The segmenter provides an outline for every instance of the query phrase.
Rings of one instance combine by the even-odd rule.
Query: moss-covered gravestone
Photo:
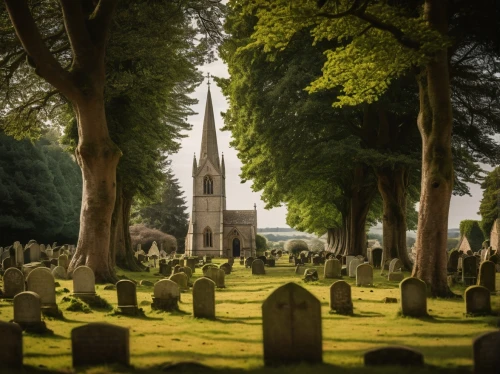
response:
[[[215,319],[215,282],[208,278],[204,277],[196,280],[193,285],[193,317],[200,318]]]
[[[495,264],[491,261],[485,261],[480,264],[478,284],[482,286],[487,288],[491,292],[495,292],[496,288],[496,269]]]
[[[295,283],[289,283],[275,290],[264,302],[262,306],[264,355],[265,366],[273,366],[288,364],[295,364],[300,362],[317,363],[322,363],[322,341],[321,318],[321,308],[320,301],[308,291]]]
[[[19,325],[0,321],[0,372],[4,369],[11,370],[13,372],[18,372],[22,369],[23,363],[22,330]]]
[[[180,290],[178,284],[168,279],[164,279],[157,282],[154,286],[154,293],[153,298],[152,309],[155,309],[167,311],[178,310],[178,302],[180,299]]]
[[[405,279],[400,283],[401,305],[401,310],[403,315],[406,316],[418,317],[427,316],[427,294],[425,282],[415,277],[410,277]]]
[[[486,315],[491,314],[490,292],[486,287],[476,285],[468,287],[465,291],[464,297],[465,301],[466,313],[468,315]]]
[[[500,331],[493,331],[481,335],[474,340],[473,345],[474,367],[474,374],[498,374],[500,370]]]
[[[54,277],[49,269],[40,267],[33,270],[29,273],[26,279],[27,283],[27,290],[34,292],[39,295],[41,301],[42,311],[50,313],[57,313],[58,307],[56,303],[55,282]]]
[[[338,313],[338,314],[351,315],[353,314],[353,306],[351,292],[351,286],[346,282],[341,280],[333,283],[330,288],[330,309]]]
[[[387,365],[392,366],[424,366],[424,356],[419,352],[410,348],[402,346],[389,346],[373,349],[364,353],[364,360],[365,366],[383,366]]]

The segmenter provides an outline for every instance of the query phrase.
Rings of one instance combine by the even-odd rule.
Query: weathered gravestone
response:
[[[294,283],[289,283],[275,290],[264,302],[262,306],[263,339],[264,347],[264,361],[266,366],[271,366],[304,362],[313,363],[322,363],[321,305],[319,300],[307,290]]]
[[[178,302],[180,299],[180,292],[179,285],[171,280],[167,279],[164,279],[157,282],[154,286],[154,293],[153,298],[152,309],[155,309],[168,311],[177,310],[178,308]]]
[[[15,251],[15,260],[16,266],[22,265],[25,263],[24,260],[24,251],[22,246],[19,242],[15,242],[18,243],[14,245]],[[35,256],[37,255],[35,254],[34,254]]]
[[[192,276],[192,271],[190,267],[186,266],[185,266],[181,268],[181,272],[185,273],[188,278],[188,283],[191,278]]]
[[[374,268],[380,268],[381,266],[382,259],[383,249],[379,247],[378,247],[371,249],[371,263]]]
[[[160,271],[159,271],[161,275],[168,276],[170,276],[172,272],[172,268],[170,264],[164,263],[160,263],[159,265]]]
[[[354,258],[355,260],[355,256],[345,256],[344,259],[345,259],[345,263],[347,271],[347,275],[349,275],[349,271],[350,263]]]
[[[105,323],[89,323],[89,324],[74,328],[71,333],[73,367],[119,364],[129,367],[129,330],[126,328]]]
[[[65,268],[61,266],[57,266],[52,269],[52,273],[55,279],[67,279],[67,273]]]
[[[188,278],[186,274],[182,272],[178,272],[180,273],[173,274],[169,279],[174,282],[178,284],[181,291],[185,291],[189,289],[188,282]]]
[[[401,305],[401,310],[403,315],[406,316],[418,317],[427,316],[427,291],[425,282],[415,277],[410,277],[405,279],[400,283]]]
[[[2,262],[2,269],[5,270],[9,269],[10,267],[14,267],[15,265],[11,263],[11,259],[10,257],[6,257]]]
[[[248,268],[250,267],[250,269],[254,260],[254,258],[252,257],[248,257],[247,259],[246,257],[245,263],[245,267]]]
[[[303,280],[306,282],[314,281],[318,281],[319,279],[318,272],[314,269],[306,269],[304,272],[304,276]]]
[[[34,292],[29,291],[25,291],[18,294],[14,297],[14,322],[20,325],[24,329],[35,328],[43,324],[41,320],[41,300],[38,294]]]
[[[204,276],[210,279],[215,282],[216,282],[218,274],[218,270],[220,270],[214,265],[204,269],[203,274],[204,272]]]
[[[259,259],[257,259],[253,261],[251,266],[252,270],[252,275],[264,275],[265,273],[265,269],[263,261]]]
[[[460,254],[458,250],[453,250],[449,253],[447,265],[447,269],[448,273],[456,273],[458,270],[458,264],[460,256]]]
[[[330,309],[340,314],[347,315],[353,315],[353,306],[351,294],[351,286],[346,282],[341,280],[333,283],[330,288]]]
[[[494,331],[483,334],[476,338],[473,342],[474,370],[474,374],[498,374],[500,370],[500,331]]]
[[[400,346],[388,346],[370,350],[364,353],[364,360],[365,366],[383,366],[387,365],[392,366],[424,366],[424,359],[423,354],[411,348]]]
[[[187,258],[186,261],[186,266],[190,268],[192,271],[192,273],[195,273],[196,263],[196,258]]]
[[[391,272],[393,273],[388,273],[388,281],[401,282],[404,278],[404,273],[400,272]]]
[[[61,266],[65,268],[66,269],[68,268],[69,264],[68,256],[65,254],[60,254],[58,258],[58,266]]]
[[[137,303],[136,284],[130,280],[121,280],[116,283],[118,306],[123,314],[130,315],[137,315],[139,311]]]
[[[486,288],[482,286],[475,285],[467,288],[464,295],[466,311],[466,314],[474,316],[477,315],[487,315],[491,314],[490,291]]]
[[[178,264],[174,266],[173,270],[173,274],[176,274],[180,272],[181,266]]]
[[[27,248],[27,249],[29,252],[30,261],[33,262],[39,262],[40,260],[41,254],[40,247],[38,243],[34,242],[35,243],[31,243]]]
[[[356,269],[356,285],[359,286],[372,286],[373,284],[373,267],[369,264],[364,263],[359,265],[358,265]]]
[[[216,284],[210,279],[206,277],[202,277],[195,281],[193,285],[193,316],[196,318],[200,318],[215,319],[215,290]]]
[[[90,267],[86,266],[78,266],[74,271],[72,276],[73,280],[73,295],[84,300],[91,300],[95,299],[96,294],[95,289],[95,277],[94,273]]]
[[[44,268],[36,268],[29,273],[26,279],[27,283],[27,290],[34,292],[39,295],[41,302],[42,310],[47,313],[58,313],[58,308],[56,303],[55,282],[54,277],[48,268],[42,267]]]
[[[225,274],[230,274],[231,272],[231,265],[228,263],[224,263],[219,266],[219,268],[223,270]]]
[[[3,369],[7,369],[7,372],[21,372],[23,364],[22,330],[20,326],[14,323],[9,323],[0,321],[0,372],[3,372]]]
[[[325,261],[324,270],[324,277],[325,279],[330,278],[341,278],[341,262],[336,259],[329,259]]]
[[[401,261],[397,258],[395,258],[391,260],[389,266],[389,273],[393,272],[400,271],[403,269],[403,265]]]
[[[25,289],[25,281],[23,273],[18,269],[13,267],[6,270],[3,276],[3,291],[4,297],[9,298],[13,298],[19,293],[23,292]]]
[[[215,269],[217,270],[215,282],[217,288],[225,288],[225,274],[224,270],[220,269]]]
[[[496,288],[496,271],[495,264],[490,261],[485,261],[480,264],[479,273],[478,284],[482,286],[487,288],[491,292],[495,292]]]
[[[362,263],[359,259],[355,258],[354,258],[349,262],[348,273],[349,277],[354,278],[356,277],[356,269],[358,265],[362,264]]]
[[[472,285],[476,283],[477,275],[477,261],[475,256],[467,256],[469,257],[464,257],[462,263],[462,280],[464,285]]]

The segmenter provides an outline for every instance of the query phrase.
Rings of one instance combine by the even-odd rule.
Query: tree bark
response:
[[[417,123],[422,139],[422,168],[421,191],[418,226],[416,241],[416,260],[412,275],[419,278],[426,282],[430,294],[435,297],[448,297],[452,295],[447,283],[447,256],[446,252],[449,208],[453,184],[453,166],[451,148],[452,114],[447,51],[443,48],[417,77],[419,87],[420,103],[420,110]],[[439,0],[425,0],[424,13],[430,26],[444,34],[448,32],[447,2]]]
[[[406,243],[406,233],[407,229],[406,220],[406,204],[408,180],[408,168],[401,166],[397,166],[393,168],[376,168],[375,171],[377,176],[378,188],[383,200],[383,256],[384,262],[394,258],[399,258],[402,262],[406,269],[411,270],[413,266],[408,255]]]

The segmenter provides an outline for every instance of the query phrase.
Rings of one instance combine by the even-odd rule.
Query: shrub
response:
[[[307,243],[303,240],[297,239],[293,239],[285,242],[284,249],[290,253],[297,255],[301,252],[304,251],[309,251],[309,249]]]
[[[149,228],[141,224],[130,226],[130,231],[132,246],[135,250],[138,244],[141,244],[142,249],[146,252],[151,246],[154,240],[157,244],[159,249],[161,248],[161,244],[163,244],[163,250],[168,253],[176,251],[177,247],[177,241],[175,237],[158,230]]]

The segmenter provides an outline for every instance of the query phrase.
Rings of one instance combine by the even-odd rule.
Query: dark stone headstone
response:
[[[251,266],[252,268],[252,275],[264,275],[265,273],[264,263],[259,259],[257,259],[253,261]]]
[[[500,331],[494,331],[483,334],[476,338],[473,342],[474,370],[474,374],[498,374],[500,369]]]
[[[387,346],[389,347],[375,348],[364,353],[364,360],[365,366],[381,366],[385,365],[394,366],[424,366],[424,358],[421,353],[413,349],[401,346]]]
[[[123,314],[136,315],[138,312],[137,299],[136,288],[136,284],[129,280],[121,280],[116,283],[118,306]]]
[[[349,315],[353,315],[353,306],[351,294],[351,286],[346,282],[341,280],[333,283],[330,288],[330,306],[331,310],[337,312],[338,314]]]
[[[23,273],[18,269],[13,267],[6,270],[3,276],[3,291],[4,297],[12,298],[19,293],[23,292],[25,289],[25,281]]]
[[[476,283],[477,273],[477,261],[476,256],[470,256],[463,258],[462,267],[462,280],[464,285],[472,285]]]
[[[485,261],[480,264],[478,284],[482,286],[487,288],[491,292],[495,292],[496,288],[496,268],[494,263],[490,261]]]
[[[453,250],[449,253],[447,265],[447,269],[448,273],[456,273],[458,270],[458,260],[460,256],[460,254],[458,250]]]
[[[418,317],[427,316],[427,294],[425,282],[415,277],[410,277],[405,279],[400,283],[401,305],[402,314],[406,316]]]
[[[265,266],[267,262],[267,260],[266,256],[258,256],[257,259],[260,259],[264,264]]]
[[[466,314],[469,315],[487,315],[491,314],[490,292],[486,287],[476,285],[468,287],[465,291],[464,300],[465,298]]]
[[[371,261],[374,268],[380,268],[381,266],[382,259],[383,249],[379,247],[378,247],[371,249]]]
[[[0,321],[0,373],[4,369],[12,370],[12,372],[18,372],[22,371],[23,361],[22,328],[17,324]]]

